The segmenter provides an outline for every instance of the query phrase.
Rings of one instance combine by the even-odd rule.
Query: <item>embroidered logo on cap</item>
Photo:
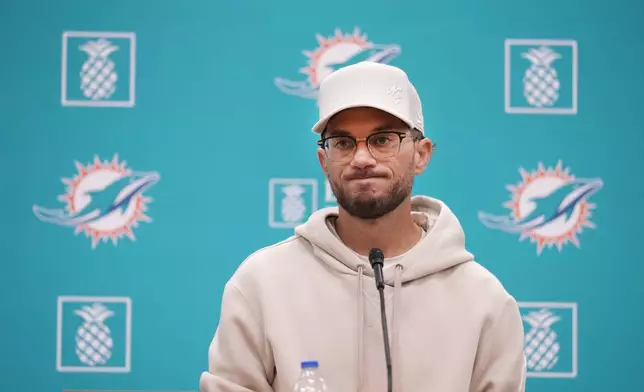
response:
[[[392,99],[395,104],[399,104],[401,102],[403,89],[397,85],[395,84],[388,89],[387,92],[388,95],[392,96]]]

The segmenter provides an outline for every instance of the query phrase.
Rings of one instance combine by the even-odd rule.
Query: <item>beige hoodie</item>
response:
[[[344,245],[327,226],[328,218],[337,216],[337,207],[329,207],[314,212],[306,223],[296,228],[294,237],[257,251],[244,261],[224,288],[219,326],[209,349],[209,370],[201,375],[200,386],[202,392],[290,391],[299,375],[301,361],[316,360],[331,392],[386,392],[387,384],[379,300],[370,264]],[[413,199],[413,216],[428,234],[393,266],[384,270],[386,309],[390,335],[394,392],[517,392],[525,390],[525,364],[523,350],[523,325],[516,302],[493,275],[476,262],[464,246],[464,234],[458,220],[442,201],[417,195]]]

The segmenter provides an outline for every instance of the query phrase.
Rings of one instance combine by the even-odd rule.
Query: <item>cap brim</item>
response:
[[[405,119],[397,112],[393,111],[389,108],[377,104],[359,103],[354,103],[341,106],[337,108],[322,118],[313,126],[312,131],[317,134],[321,134],[324,130],[329,120],[335,115],[344,110],[353,108],[362,107],[368,107],[377,109],[390,114],[398,118],[402,121],[406,123],[410,127],[414,127],[413,123]]]

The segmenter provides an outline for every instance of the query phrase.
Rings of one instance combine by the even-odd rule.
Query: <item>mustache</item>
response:
[[[362,172],[357,172],[351,173],[346,176],[345,175],[345,180],[365,179],[370,178],[383,178],[387,177],[383,174],[371,171],[360,171]]]

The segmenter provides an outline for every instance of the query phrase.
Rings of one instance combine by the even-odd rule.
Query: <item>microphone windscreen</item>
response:
[[[378,248],[372,248],[370,251],[369,256],[369,260],[372,265],[375,263],[384,263],[384,255],[382,251]]]

